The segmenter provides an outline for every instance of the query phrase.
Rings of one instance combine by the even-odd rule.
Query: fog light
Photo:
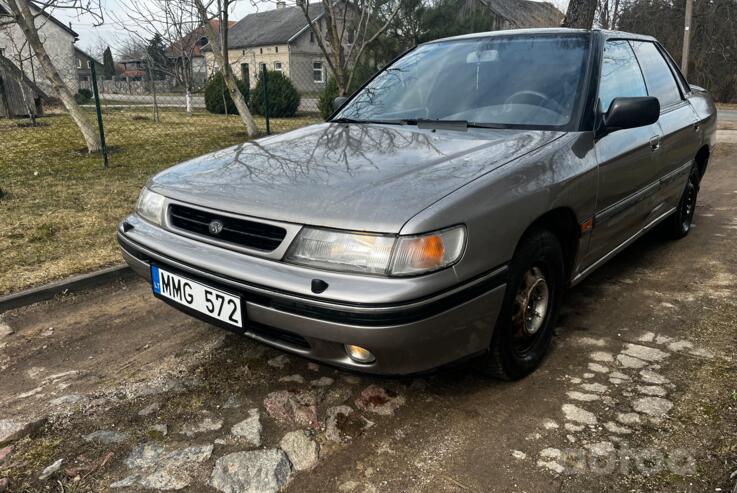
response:
[[[359,346],[351,345],[345,345],[345,349],[350,358],[355,362],[364,364],[371,363],[375,361],[375,357],[371,352],[366,349]]]

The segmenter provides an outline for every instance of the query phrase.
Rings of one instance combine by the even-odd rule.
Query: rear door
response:
[[[659,122],[662,132],[659,152],[656,155],[659,174],[662,179],[661,185],[653,198],[653,208],[650,219],[654,219],[676,206],[683,191],[692,162],[696,155],[700,142],[700,133],[697,115],[685,97],[684,88],[679,85],[673,73],[674,69],[668,62],[656,44],[648,41],[630,41],[642,70],[649,95],[657,97],[660,103],[661,111]]]
[[[599,166],[599,183],[596,209],[587,260],[589,265],[613,250],[637,232],[645,223],[651,209],[647,199],[648,195],[653,193],[653,188],[658,182],[660,171],[654,159],[661,133],[660,126],[656,123],[648,126],[616,131],[603,136],[596,141],[595,150]],[[604,47],[599,85],[599,115],[605,114],[614,98],[646,96],[647,91],[642,73],[628,40],[609,39]]]

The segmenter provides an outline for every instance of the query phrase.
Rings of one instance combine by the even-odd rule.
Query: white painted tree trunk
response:
[[[188,116],[192,116],[192,98],[191,91],[189,87],[187,87],[186,92],[186,112]]]

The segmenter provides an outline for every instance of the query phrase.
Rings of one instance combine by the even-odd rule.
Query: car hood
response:
[[[540,147],[562,135],[561,132],[523,130],[471,129],[467,131],[419,129],[413,126],[325,123],[246,143],[196,158],[161,172],[148,183],[149,188],[170,198],[220,210],[273,220],[352,230],[397,233],[410,218],[448,194],[486,173]]]

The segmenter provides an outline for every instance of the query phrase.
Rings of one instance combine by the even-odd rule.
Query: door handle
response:
[[[657,151],[660,147],[661,141],[661,137],[659,136],[654,136],[649,140],[650,146],[652,151]]]

